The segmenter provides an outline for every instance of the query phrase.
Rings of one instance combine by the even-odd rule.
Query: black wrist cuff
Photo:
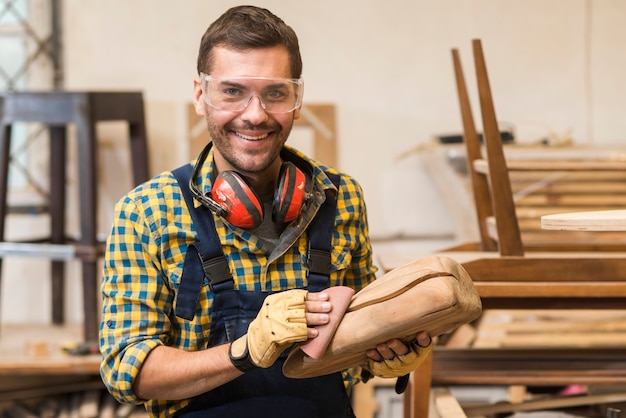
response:
[[[229,349],[229,357],[232,364],[239,370],[245,373],[254,369],[258,367],[253,363],[248,350],[247,342],[244,353],[239,357],[234,357],[232,353],[232,342]]]

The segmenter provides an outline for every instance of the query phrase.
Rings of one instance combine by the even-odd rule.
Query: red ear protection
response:
[[[285,224],[295,220],[298,216],[306,198],[306,175],[291,162],[285,162],[281,167],[278,185],[274,195],[272,218],[274,222]]]
[[[223,171],[216,179],[212,187],[211,196],[223,210],[223,217],[229,222],[236,226],[247,229],[254,228],[260,224],[264,216],[263,206],[261,200],[245,179],[234,171]]]
[[[230,223],[240,228],[251,229],[258,227],[265,216],[261,200],[245,179],[234,171],[223,171],[216,179],[211,190],[211,197],[221,208],[221,215]],[[272,214],[273,221],[279,223],[288,223],[297,218],[306,199],[306,188],[307,176],[291,162],[285,162],[281,167],[277,188],[274,194]]]

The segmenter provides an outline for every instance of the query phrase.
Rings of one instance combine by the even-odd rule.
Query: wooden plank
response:
[[[579,333],[569,332],[553,332],[549,334],[541,333],[514,334],[486,336],[480,336],[473,348],[492,347],[496,346],[499,347],[555,347],[553,348],[566,347],[591,348],[598,346],[607,347],[624,347],[626,344],[626,335],[621,334],[584,332]]]
[[[526,283],[503,281],[498,282],[477,282],[475,285],[479,295],[483,298],[503,297],[518,298],[534,297],[545,298],[569,298],[571,297],[586,298],[626,297],[626,283],[618,284],[611,282],[581,282],[577,283],[559,282],[547,281],[549,282],[536,282]]]
[[[565,348],[623,347],[626,342],[624,335],[626,328],[626,310],[595,311],[571,309],[566,311],[541,311],[523,310],[516,312],[511,312],[504,310],[490,310],[484,311],[476,331],[476,336],[472,348],[518,347]]]
[[[598,171],[591,170],[587,171],[567,171],[557,172],[559,175],[557,180],[552,184],[563,182],[574,184],[578,183],[582,184],[589,183],[595,184],[604,182],[611,183],[618,183],[626,180],[626,171],[621,170],[615,171]],[[510,171],[511,179],[513,185],[520,184],[524,184],[524,182],[535,182],[545,180],[547,173],[544,171]]]
[[[569,159],[554,159],[552,160],[508,160],[507,163],[509,170],[516,171],[544,171],[548,172],[553,171],[626,171],[626,161],[596,160],[597,161]]]
[[[568,171],[581,172],[585,171],[604,172],[626,172],[626,161],[614,161],[605,159],[589,160],[570,158],[561,158],[557,158],[537,160],[516,159],[506,158],[506,163],[510,172],[551,172]],[[488,173],[488,159],[474,160],[474,167],[477,172],[482,173]]]
[[[304,105],[301,110],[301,117],[294,121],[294,126],[305,126],[313,129],[313,139],[314,157],[327,165],[336,167],[338,162],[337,149],[336,113],[334,104],[315,104],[309,103]]]
[[[535,194],[528,196],[516,201],[516,205],[531,206],[549,206],[548,210],[558,210],[562,212],[560,206],[600,208],[607,207],[626,207],[626,196],[615,195],[611,194],[596,194],[569,194]]]
[[[39,376],[72,375],[99,376],[99,369],[101,358],[99,354],[73,356],[65,354],[62,348],[63,344],[70,342],[82,342],[82,325],[78,323],[58,325],[38,324],[2,325],[0,344],[0,376]],[[39,347],[46,346],[45,350]]]
[[[585,309],[565,309],[561,310],[547,309],[520,309],[490,310],[484,311],[481,321],[481,324],[489,321],[493,323],[500,323],[504,322],[511,323],[515,321],[564,321],[605,321],[626,319],[626,308],[622,309],[589,310]]]
[[[535,193],[540,193],[546,195],[596,195],[622,193],[626,193],[626,176],[615,181],[599,180],[592,181],[587,178],[587,181],[575,180],[570,180],[562,178],[559,180],[546,185],[542,188],[536,190]],[[517,181],[514,176],[511,181],[514,193],[524,190],[532,186],[537,184],[537,182],[527,182]],[[523,198],[516,201],[523,202]],[[589,176],[594,173],[588,173]]]
[[[509,413],[527,411],[538,411],[586,405],[603,404],[626,402],[626,392],[608,394],[580,396],[559,397],[557,398],[533,400],[518,404],[509,404],[503,403],[488,405],[469,406],[465,409],[469,417],[479,417],[497,414]]]
[[[591,351],[587,348],[535,348],[531,347],[519,348],[486,348],[456,349],[452,350],[436,347],[434,351],[432,381],[432,385],[472,384],[536,385],[539,381],[543,385],[583,384],[622,385],[626,383],[626,354],[622,348],[595,348]]]
[[[591,211],[583,212],[563,213],[543,216],[541,219],[542,228],[546,229],[569,230],[607,231],[626,231],[626,210],[609,210],[607,211]]]
[[[579,333],[583,332],[604,333],[622,332],[626,331],[626,318],[622,315],[590,320],[573,318],[561,319],[530,317],[527,319],[519,319],[502,322],[490,322],[484,317],[480,321],[481,330],[498,331],[505,331],[509,333],[537,334],[559,332],[574,332]],[[584,311],[589,315],[594,311]]]

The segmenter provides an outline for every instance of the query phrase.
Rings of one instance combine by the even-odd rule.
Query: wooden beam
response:
[[[465,411],[469,417],[480,417],[488,415],[529,411],[547,410],[587,405],[601,404],[622,402],[626,402],[626,393],[620,391],[620,393],[580,396],[564,396],[556,398],[535,400],[527,401],[523,403],[515,404],[510,404],[502,403],[490,405],[470,406],[466,407]]]

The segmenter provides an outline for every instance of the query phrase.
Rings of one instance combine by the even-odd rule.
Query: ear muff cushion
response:
[[[243,177],[232,171],[223,171],[215,180],[211,193],[213,199],[225,208],[226,212],[224,218],[229,222],[235,226],[246,229],[256,228],[260,225],[264,215],[261,200]]]
[[[281,167],[278,186],[275,192],[272,215],[274,222],[281,223],[287,223],[292,221],[297,218],[305,201],[306,193],[306,185],[307,179],[306,175],[291,162],[285,162]]]

